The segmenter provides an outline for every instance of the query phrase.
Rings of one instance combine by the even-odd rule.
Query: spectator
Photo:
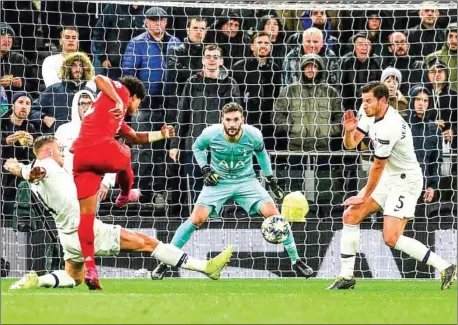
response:
[[[338,72],[339,67],[337,59],[333,51],[324,46],[323,34],[322,31],[314,27],[311,27],[303,32],[302,42],[302,46],[298,46],[290,51],[287,55],[283,67],[285,71],[283,83],[288,84],[299,82],[302,77],[302,70],[300,66],[301,57],[306,54],[314,54],[319,55],[322,59],[325,69],[328,73],[327,81],[332,87],[337,87],[339,77]]]
[[[8,25],[4,23],[0,23],[0,85],[4,88],[9,102],[11,101],[13,92],[23,90],[32,91],[36,89],[32,85],[34,80],[32,76],[33,72],[28,60],[21,54],[11,50],[14,40],[15,34],[12,28]]]
[[[194,189],[197,191],[203,186],[201,182],[194,184],[197,178],[201,177],[200,169],[195,160],[193,162],[192,145],[194,141],[208,125],[214,124],[220,122],[220,111],[223,106],[230,102],[236,102],[240,104],[240,96],[239,87],[234,79],[230,78],[228,70],[223,65],[222,51],[220,47],[216,45],[206,45],[204,49],[202,61],[203,65],[202,71],[189,78],[185,85],[182,93],[179,99],[178,107],[179,111],[176,123],[177,127],[177,137],[171,140],[169,155],[172,160],[178,162],[179,149],[181,152],[179,159],[184,165],[184,172],[191,177],[191,186],[187,190]],[[194,195],[195,191],[190,193]]]
[[[227,16],[219,18],[215,23],[214,30],[208,33],[207,38],[208,43],[216,43],[221,48],[224,61],[224,65],[230,72],[232,69],[232,65],[236,62],[246,57],[250,57],[249,49],[249,45],[251,42],[248,36],[240,28],[242,20],[238,13],[232,10],[228,10]]]
[[[418,12],[421,20],[420,24],[412,28],[407,30],[407,38],[410,45],[410,50],[409,54],[417,60],[423,60],[428,55],[438,50],[444,42],[444,32],[436,26],[440,13],[438,9],[420,9]]]
[[[143,81],[148,94],[137,114],[132,127],[137,131],[143,131],[160,130],[165,120],[164,98],[163,94],[167,65],[167,57],[182,43],[179,39],[166,32],[168,20],[167,12],[159,7],[151,7],[145,13],[145,23],[147,31],[132,39],[127,45],[121,66],[123,75],[132,75]],[[155,200],[158,209],[165,209],[165,195],[164,197],[166,172],[165,165],[165,142],[157,142],[138,146],[138,150],[133,150],[133,161],[139,164],[134,166],[135,171],[139,178],[139,182],[145,202],[153,196],[148,194],[148,189],[152,189],[158,193]]]
[[[400,71],[396,68],[388,67],[382,71],[381,81],[385,83],[389,90],[389,105],[398,110],[398,111],[403,117],[407,115],[408,109],[408,101],[403,95],[400,90],[399,86],[402,82],[402,76]]]
[[[423,75],[423,61],[417,61],[408,54],[409,50],[409,45],[407,42],[407,38],[405,34],[401,32],[395,32],[389,35],[389,44],[387,48],[388,56],[384,56],[382,62],[382,68],[393,67],[399,70],[402,75],[402,81],[400,88],[401,93],[408,94],[411,86],[422,81]]]
[[[43,61],[42,73],[45,85],[45,87],[49,87],[61,81],[60,70],[65,59],[65,56],[74,52],[78,51],[79,39],[79,35],[78,31],[76,27],[64,27],[60,33],[60,37],[59,44],[61,45],[62,51],[61,53],[49,56]]]
[[[98,56],[102,66],[107,71],[104,74],[116,81],[121,75],[121,60],[128,42],[143,32],[146,7],[138,5],[126,5],[114,3],[114,4],[108,4],[104,7],[102,15],[100,16],[94,29],[92,38],[93,42],[94,54]]]
[[[176,119],[178,100],[178,96],[181,95],[185,82],[193,75],[202,70],[202,56],[207,29],[207,22],[204,18],[196,17],[190,17],[186,26],[187,36],[182,44],[176,48],[170,56],[168,56],[167,79],[167,89],[166,93],[169,97],[167,101],[168,113]]]
[[[335,53],[338,53],[338,42],[336,37],[332,36],[332,27],[331,22],[328,18],[326,10],[305,10],[301,15],[301,19],[302,25],[305,31],[311,27],[317,28],[322,31],[323,35],[324,42],[326,47],[331,50]],[[288,40],[288,44],[300,44],[301,42],[300,38],[303,34],[299,32],[294,35]]]
[[[457,91],[457,23],[451,23],[445,31],[445,37],[446,41],[441,49],[427,56],[425,60],[426,65],[433,60],[438,59],[444,63],[448,68],[450,72],[449,80],[452,89]]]
[[[33,144],[34,136],[36,136],[36,131],[33,125],[29,122],[28,117],[30,113],[32,98],[27,92],[15,92],[12,98],[12,107],[2,118],[1,128],[2,166],[5,159],[13,157],[17,158],[21,162],[26,163],[30,162],[33,158],[32,148]],[[20,181],[13,174],[7,173],[2,173],[2,187],[3,191],[2,202],[2,210],[3,214],[12,214],[14,210],[14,205],[16,194],[16,190]]]
[[[71,120],[71,111],[70,109],[73,97],[77,92],[84,89],[95,92],[95,85],[92,80],[94,76],[94,69],[87,55],[81,52],[76,52],[67,55],[61,67],[60,74],[62,77],[62,81],[48,87],[41,93],[39,97],[34,103],[31,120],[41,124],[40,129],[41,133],[49,133],[53,134],[59,126]]]
[[[436,123],[441,127],[445,144],[450,145],[454,149],[456,149],[457,122],[457,92],[450,88],[450,83],[448,82],[449,70],[443,62],[439,60],[429,61],[426,84],[426,87],[431,94],[435,116]],[[444,149],[448,147],[444,145]]]
[[[261,130],[268,150],[273,150],[275,141],[273,137],[273,125],[270,117],[273,111],[273,105],[274,101],[278,96],[281,85],[281,70],[271,57],[272,44],[270,42],[270,35],[265,32],[261,32],[253,36],[251,45],[252,57],[240,60],[233,65],[233,76],[235,80],[240,86],[240,91],[246,113],[245,118],[246,123],[255,126]]]
[[[375,54],[382,57],[384,51],[384,47],[387,42],[387,38],[386,31],[383,29],[382,24],[383,20],[381,12],[378,10],[374,10],[368,11],[366,13],[367,20],[365,28],[372,43],[372,54]]]
[[[408,114],[403,118],[410,124],[413,140],[413,144],[415,149],[415,153],[423,171],[424,179],[424,193],[422,197],[425,203],[429,203],[433,200],[439,184],[439,176],[440,164],[442,161],[442,151],[441,130],[434,121],[434,115],[431,109],[432,103],[431,94],[429,90],[423,86],[418,85],[411,88],[409,95],[410,101]]]
[[[358,33],[353,39],[354,51],[341,58],[340,67],[342,91],[343,103],[345,109],[354,109],[360,106],[357,100],[359,97],[359,88],[371,81],[380,80],[381,74],[381,62],[380,57],[371,54],[372,44],[366,33]]]
[[[272,44],[272,48],[271,55],[278,67],[282,68],[286,55],[286,34],[281,23],[281,21],[277,16],[267,15],[260,18],[257,28],[258,32],[265,32],[269,34],[270,38],[270,43]]]

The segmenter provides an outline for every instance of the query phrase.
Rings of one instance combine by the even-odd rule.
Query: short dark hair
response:
[[[60,37],[62,38],[65,31],[68,30],[76,31],[79,37],[79,32],[77,28],[78,27],[72,26],[65,26],[63,27],[62,28],[62,29],[60,33]]]
[[[239,104],[235,102],[231,102],[224,105],[221,111],[221,115],[222,117],[226,114],[232,112],[240,112],[242,116],[244,115],[243,111],[243,107]]]
[[[382,98],[386,98],[387,102],[389,99],[389,90],[385,83],[378,81],[374,81],[367,84],[361,88],[361,94],[372,92],[377,100],[379,100]]]
[[[39,136],[39,137],[35,139],[33,146],[33,151],[36,156],[38,151],[38,150],[45,145],[53,142],[57,140],[57,139],[55,136],[51,135],[45,135],[43,136]]]
[[[258,32],[252,35],[251,40],[252,44],[257,38],[265,36],[269,38],[270,40],[270,36],[269,33],[268,33],[264,31],[260,31],[262,32]]]
[[[204,56],[206,51],[210,51],[219,50],[222,57],[223,55],[223,51],[221,47],[220,47],[216,44],[210,44],[205,46],[203,52],[202,52]]]
[[[206,23],[208,27],[208,20],[204,17],[196,16],[192,16],[188,18],[187,23],[187,28],[189,28],[192,20],[194,20],[198,22],[206,22]]]
[[[123,85],[129,90],[131,98],[135,95],[141,100],[146,97],[146,90],[142,82],[142,81],[135,77],[131,76],[126,76],[119,79],[119,82]]]

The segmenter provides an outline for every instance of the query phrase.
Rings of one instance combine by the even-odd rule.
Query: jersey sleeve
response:
[[[120,126],[118,133],[121,137],[122,136],[131,132],[133,132],[133,130],[130,126],[129,127],[125,121],[123,121]]]
[[[28,178],[25,176],[29,174],[31,169],[35,167],[40,167],[44,169],[45,173],[44,177],[42,178],[44,179],[56,172],[61,168],[59,165],[54,159],[50,158],[46,158],[46,159],[38,161],[36,160],[30,164],[28,165],[24,165],[21,169],[21,174],[24,179]]]
[[[206,150],[209,148],[211,139],[212,131],[212,127],[207,127],[197,138],[192,147],[196,160],[200,167],[207,165],[207,155]]]
[[[264,142],[263,136],[261,132],[261,131],[254,127],[250,128],[252,135],[253,148],[256,153],[258,153],[264,150],[265,147]]]
[[[359,110],[357,115],[358,121],[357,130],[367,136],[369,131],[369,123],[368,118],[365,113],[362,105]]]
[[[387,128],[378,132],[374,141],[374,145],[375,149],[374,154],[375,158],[380,159],[386,159],[390,157],[393,148],[396,143],[400,138],[400,133],[398,128]]]

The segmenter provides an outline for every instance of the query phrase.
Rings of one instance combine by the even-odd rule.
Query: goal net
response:
[[[157,130],[165,123],[174,124],[178,138],[151,145],[131,146],[136,186],[143,193],[140,202],[119,210],[114,204],[118,191],[114,185],[99,205],[98,216],[103,221],[146,233],[164,242],[170,242],[177,228],[189,215],[202,187],[202,176],[190,147],[205,126],[218,122],[220,109],[228,102],[236,101],[244,107],[247,121],[262,131],[279,185],[287,192],[301,191],[307,199],[310,208],[305,222],[291,222],[300,257],[305,257],[317,278],[333,278],[339,272],[343,201],[365,186],[373,155],[373,145],[366,137],[356,150],[345,150],[342,143],[342,117],[345,110],[359,111],[361,104],[359,88],[370,81],[385,81],[390,89],[390,104],[398,110],[412,129],[415,149],[425,177],[425,189],[418,201],[415,218],[406,226],[406,235],[414,237],[448,260],[456,260],[456,112],[457,12],[455,2],[384,1],[375,3],[314,3],[298,1],[197,1],[114,2],[3,1],[1,11],[1,57],[2,160],[15,157],[25,162],[35,159],[29,145],[22,145],[8,137],[18,130],[24,130],[36,137],[41,133],[55,134],[57,127],[79,116],[71,115],[80,102],[73,100],[78,89],[91,85],[86,74],[63,77],[57,73],[63,60],[58,54],[77,51],[87,52],[96,73],[116,79],[124,75],[134,75],[143,80],[148,93],[137,114],[129,122],[136,131]],[[2,169],[2,276],[17,277],[32,269],[42,274],[63,266],[63,256],[53,218],[28,185]],[[233,245],[235,252],[223,277],[240,278],[294,277],[288,256],[282,245],[268,244],[259,230],[263,217],[250,215],[234,202],[226,202],[219,216],[204,224],[183,248],[190,255],[205,259],[216,255],[228,245]],[[366,278],[435,278],[439,276],[434,270],[384,245],[382,214],[372,214],[361,225],[361,245],[356,261],[356,276]],[[134,277],[138,269],[152,270],[158,262],[147,254],[122,253],[115,257],[97,257],[101,277]],[[20,124],[13,94],[26,89],[34,100],[28,122]],[[201,277],[195,273],[174,269],[168,274],[177,277]],[[262,183],[260,167],[254,168]],[[204,48],[215,43],[218,48]]]

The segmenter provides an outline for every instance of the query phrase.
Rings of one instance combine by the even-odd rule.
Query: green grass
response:
[[[327,291],[323,289],[332,281],[288,279],[264,280],[259,279],[239,280],[166,279],[154,282],[148,279],[122,280],[104,279],[104,291],[89,292],[84,284],[74,289],[39,289],[19,291],[8,291],[11,280],[2,280],[1,324],[13,323],[30,324],[79,324],[90,323],[94,324],[197,323],[276,323],[289,323],[382,324],[456,324],[457,306],[456,289],[440,292],[440,281],[383,281],[359,280],[354,291]]]

